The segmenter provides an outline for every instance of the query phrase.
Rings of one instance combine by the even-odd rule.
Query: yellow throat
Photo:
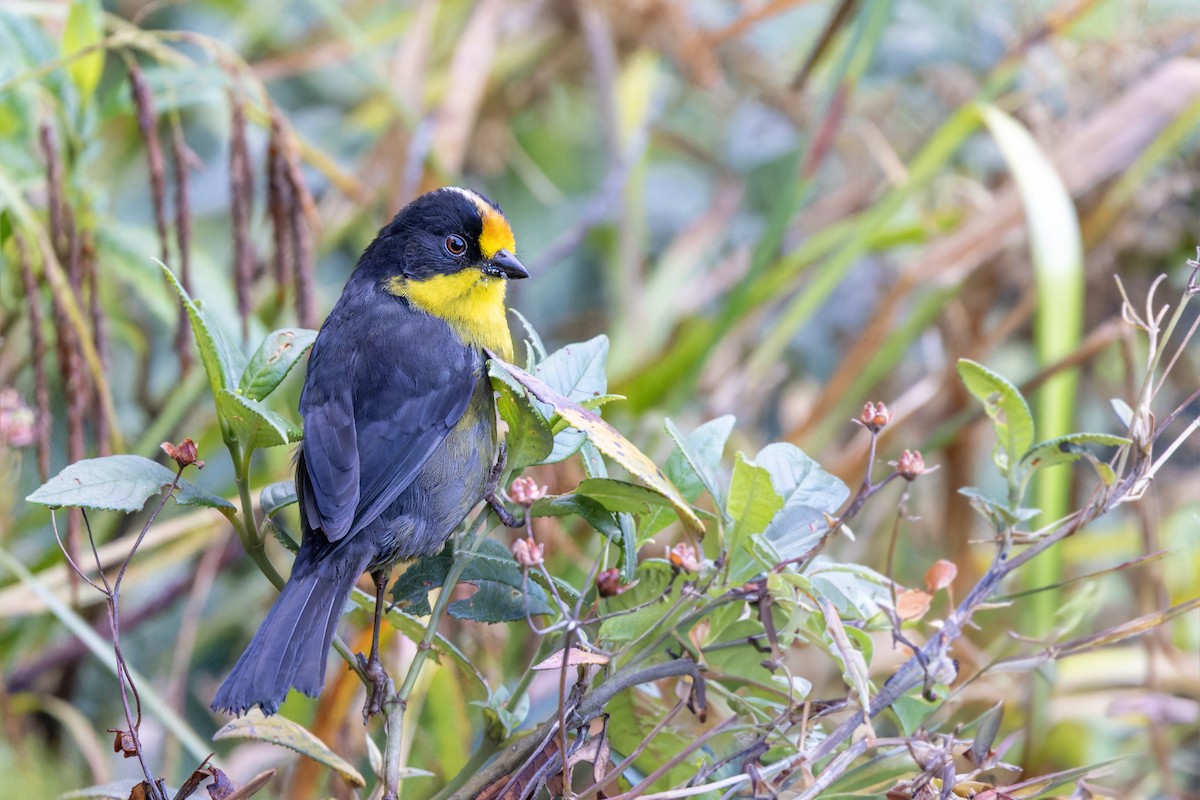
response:
[[[398,296],[406,298],[415,306],[432,315],[445,320],[459,337],[468,345],[489,349],[506,361],[513,360],[513,347],[505,309],[506,279],[485,275],[479,267],[467,267],[455,273],[419,280],[394,277],[388,284],[389,291]],[[468,197],[478,209],[482,220],[482,229],[478,241],[483,259],[490,259],[501,250],[515,253],[515,240],[510,225],[503,215],[472,191],[453,189]]]
[[[502,278],[485,276],[479,268],[469,267],[455,273],[421,280],[413,280],[397,277],[389,281],[388,288],[391,293],[409,300],[412,305],[447,322],[455,333],[468,345],[492,350],[506,362],[513,359],[513,347],[505,310],[506,281]]]

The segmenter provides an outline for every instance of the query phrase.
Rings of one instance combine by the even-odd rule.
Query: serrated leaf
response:
[[[664,421],[665,430],[678,448],[669,458],[665,468],[667,473],[688,501],[694,501],[702,489],[708,491],[718,508],[724,508],[725,501],[718,478],[722,456],[727,442],[735,423],[735,416],[726,415],[704,423],[685,437],[669,418]]]
[[[524,594],[521,590],[503,583],[492,581],[477,581],[478,590],[470,597],[450,603],[447,610],[450,615],[458,619],[489,623],[511,622],[525,619],[527,605],[529,615],[535,616],[550,613],[551,609],[543,594],[540,603],[532,591],[534,584],[530,582],[530,594]]]
[[[822,469],[819,464],[796,446],[786,443],[775,443],[763,448],[755,458],[755,462],[769,473],[774,490],[783,498],[783,507],[772,519],[762,534],[762,540],[776,553],[778,561],[796,557],[810,550],[827,528],[826,515],[834,516],[849,496],[849,489],[839,479]]]
[[[260,494],[260,507],[264,515],[269,516],[281,509],[297,502],[295,480],[286,480],[269,484],[263,488]]]
[[[1021,458],[1021,467],[1032,472],[1046,467],[1071,463],[1081,458],[1085,458],[1093,465],[1104,484],[1110,486],[1114,479],[1113,471],[1109,465],[1100,461],[1096,457],[1085,445],[1090,444],[1104,446],[1120,447],[1130,444],[1131,440],[1124,437],[1100,433],[1074,433],[1036,444]]]
[[[497,394],[496,405],[498,413],[508,426],[505,435],[508,464],[515,473],[529,466],[541,463],[550,455],[554,447],[554,435],[544,414],[537,408],[524,387],[515,383],[504,369],[493,360],[488,363],[489,375],[494,379],[492,384]]]
[[[536,517],[544,516],[557,517],[572,515],[578,516],[607,538],[617,542],[621,542],[622,532],[613,514],[595,499],[572,493],[561,495],[543,497],[536,501],[529,511]]]
[[[89,0],[75,0],[70,5],[63,31],[62,56],[66,58],[100,44],[103,37],[102,27],[98,19],[99,9]],[[85,104],[91,100],[102,76],[105,56],[105,50],[98,48],[68,62],[68,73],[78,89],[81,101]]]
[[[606,336],[600,335],[588,341],[566,345],[547,356],[535,366],[532,374],[556,392],[574,403],[603,396],[607,393],[606,361],[609,349],[609,342]],[[542,463],[557,463],[573,455],[587,438],[585,433],[578,430],[563,430],[554,435],[554,445],[551,452]],[[543,400],[542,412],[546,419],[552,419],[556,410],[552,402]]]
[[[734,522],[726,544],[731,560],[730,578],[735,582],[744,581],[758,571],[761,565],[746,545],[752,535],[762,533],[774,517],[783,507],[784,501],[774,489],[769,472],[746,458],[744,454],[739,452],[736,458],[727,501],[726,513]]]
[[[136,455],[115,455],[79,461],[65,468],[27,497],[27,501],[55,508],[68,506],[133,513],[142,509],[150,496],[158,494],[175,479],[175,472],[152,460]],[[234,506],[224,499],[210,493],[190,481],[181,478],[173,496],[179,505],[214,508],[226,513],[234,511]]]
[[[287,328],[274,331],[265,338],[251,358],[242,374],[238,384],[238,392],[252,400],[262,400],[277,388],[313,344],[317,335],[317,331],[301,328]]]
[[[475,584],[482,589],[486,583],[509,587],[519,595],[527,589],[532,613],[541,614],[550,612],[549,601],[544,589],[531,577],[526,581],[522,570],[504,545],[492,539],[485,539],[459,576],[459,583]],[[443,585],[453,563],[453,545],[449,542],[439,554],[421,559],[409,568],[392,586],[391,593],[394,603],[408,603],[407,612],[420,617],[432,612],[428,603],[428,592]],[[496,611],[497,618],[483,618],[488,614],[475,608],[475,604],[457,605],[453,602],[448,608],[452,615],[459,616],[457,610],[478,616],[460,616],[459,618],[488,622],[512,621],[525,618],[523,601],[513,613],[511,603],[503,603],[503,607],[516,615],[501,620],[502,611]],[[478,600],[479,605],[494,598],[490,589],[488,594]]]
[[[258,401],[223,388],[216,395],[217,408],[223,420],[243,446],[262,448],[283,445],[300,441],[303,437],[302,430],[296,425]]]
[[[559,393],[540,379],[513,365],[500,361],[492,356],[513,378],[530,391],[534,398],[549,406],[570,426],[582,432],[597,449],[618,463],[645,486],[666,498],[685,526],[697,534],[703,534],[705,528],[687,502],[654,462],[598,415]]]
[[[421,558],[409,566],[406,570],[393,584],[390,590],[393,603],[404,607],[408,613],[418,617],[431,615],[432,610],[428,602],[428,593],[434,589],[442,586],[450,570],[453,559],[453,543],[449,541],[439,553]]]
[[[962,495],[968,497],[973,507],[986,518],[993,522],[994,527],[999,531],[1005,528],[1034,518],[1040,513],[1039,509],[1023,507],[1014,510],[1009,508],[1007,504],[991,497],[975,487],[962,487],[957,491]]]
[[[169,268],[159,262],[163,273],[180,298],[189,319],[201,358],[210,382],[214,397],[222,390],[234,386],[241,371],[244,359],[240,351],[231,344],[221,328],[186,291]]]
[[[809,569],[808,576],[814,595],[832,602],[841,616],[863,620],[869,620],[880,613],[882,604],[890,604],[889,582],[885,577],[870,568],[854,564],[841,564],[820,560]]]
[[[299,724],[277,714],[266,718],[259,709],[254,708],[241,717],[232,720],[215,733],[212,738],[216,741],[231,739],[247,739],[272,743],[292,750],[332,769],[353,786],[365,787],[365,779],[354,767],[335,753],[322,741]]]
[[[637,514],[646,514],[654,507],[663,506],[670,506],[669,500],[659,493],[641,485],[609,478],[587,478],[577,486],[574,494],[591,499],[610,511]]]
[[[260,537],[264,537],[268,533],[285,549],[294,554],[298,554],[299,550],[299,543],[287,532],[279,525],[273,522],[271,518],[265,518],[260,527]]]
[[[539,334],[529,320],[518,311],[514,309],[509,309],[509,313],[516,317],[523,327],[526,333],[527,353],[526,369],[532,370],[538,362],[547,358],[547,351]]]
[[[1005,378],[976,362],[966,359],[960,359],[956,368],[968,391],[982,403],[987,414],[993,421],[999,449],[995,452],[996,465],[1006,475],[1010,467],[1029,449],[1034,439],[1034,423],[1028,404],[1015,386]]]

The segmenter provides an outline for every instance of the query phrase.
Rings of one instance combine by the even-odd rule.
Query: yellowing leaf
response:
[[[213,740],[234,739],[249,739],[268,742],[288,748],[329,767],[354,786],[365,787],[365,779],[353,766],[336,754],[322,741],[299,724],[279,715],[265,717],[256,707],[243,716],[229,722],[213,735]]]
[[[690,506],[677,489],[654,462],[595,412],[585,408],[557,392],[541,380],[520,368],[502,361],[493,354],[491,358],[540,401],[553,407],[554,411],[567,425],[580,431],[603,453],[613,459],[644,485],[664,497],[675,511],[683,524],[696,534],[703,535],[705,527]]]

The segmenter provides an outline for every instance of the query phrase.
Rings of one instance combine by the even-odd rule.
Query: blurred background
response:
[[[987,566],[989,532],[957,488],[994,482],[990,436],[953,371],[960,356],[986,363],[1028,392],[1043,434],[1124,430],[1109,401],[1135,393],[1147,346],[1122,319],[1118,277],[1139,309],[1159,275],[1158,303],[1176,304],[1200,239],[1200,8],[1196,0],[526,0],[75,2],[6,0],[0,17],[0,545],[104,632],[101,597],[68,579],[44,510],[21,499],[77,458],[115,451],[156,457],[160,441],[194,437],[208,466],[195,480],[226,497],[236,495],[203,374],[154,258],[162,258],[249,349],[274,327],[319,324],[373,233],[416,194],[447,183],[474,187],[503,206],[533,279],[513,285],[511,302],[551,347],[607,334],[610,389],[627,397],[604,414],[656,459],[670,452],[664,417],[687,429],[725,413],[738,417],[730,454],[784,439],[800,446],[853,488],[863,479],[868,437],[849,421],[871,399],[897,412],[880,441],[879,464],[913,448],[941,469],[912,489],[895,578],[913,586],[938,557],[958,564],[960,592]],[[1010,757],[1036,773],[1129,757],[1112,768],[1131,796],[1194,796],[1200,789],[1200,614],[1192,611],[1147,636],[983,685],[974,701],[1010,703],[1004,731],[1021,735]],[[123,607],[127,658],[204,740],[221,724],[206,710],[213,691],[275,592],[250,564],[221,516],[168,508],[129,570]],[[975,665],[1022,651],[1022,638],[1085,636],[1200,595],[1200,439],[1185,442],[1142,501],[1106,518],[1050,556],[1026,586],[1050,585],[1163,550],[1166,555],[987,616],[958,657]],[[59,624],[31,586],[0,569],[1,771],[28,796],[45,796],[133,773],[106,751],[120,718],[112,674]],[[461,766],[482,723],[443,670],[427,679],[409,761],[445,779]],[[286,710],[351,759],[367,757],[349,686],[319,702],[293,698]],[[498,680],[520,648],[521,627],[450,624],[454,640]],[[835,554],[882,570],[895,501],[870,506]],[[1192,397],[1176,433],[1198,414],[1200,346],[1189,345],[1160,393],[1162,415]],[[1047,514],[1071,509],[1094,477],[1059,467],[1037,492]],[[546,521],[541,532],[567,572],[594,544]],[[249,744],[221,750],[230,774],[280,759],[279,751]],[[274,448],[255,461],[255,488],[289,476],[290,448]],[[136,529],[137,517],[92,519],[102,543]],[[583,473],[571,462],[537,474],[554,491],[570,487]],[[166,736],[155,753],[181,775],[193,762]],[[347,792],[318,769],[295,797]],[[274,407],[293,420],[301,376],[292,374]],[[412,797],[429,796],[440,781],[407,782]],[[880,652],[872,669],[882,679],[897,657]],[[44,249],[64,255],[57,273],[36,255]]]

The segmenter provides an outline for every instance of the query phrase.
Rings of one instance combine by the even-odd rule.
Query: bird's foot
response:
[[[507,463],[507,451],[506,444],[502,442],[499,446],[497,459],[491,469],[484,493],[485,500],[505,526],[511,528],[520,528],[524,526],[524,520],[516,517],[505,506],[499,490],[499,484]]]
[[[357,656],[358,665],[368,681],[366,701],[363,708],[364,725],[368,722],[372,716],[384,714],[386,705],[390,702],[395,702],[394,693],[394,684],[384,668],[376,653],[372,653],[370,658],[364,657],[360,652]]]

